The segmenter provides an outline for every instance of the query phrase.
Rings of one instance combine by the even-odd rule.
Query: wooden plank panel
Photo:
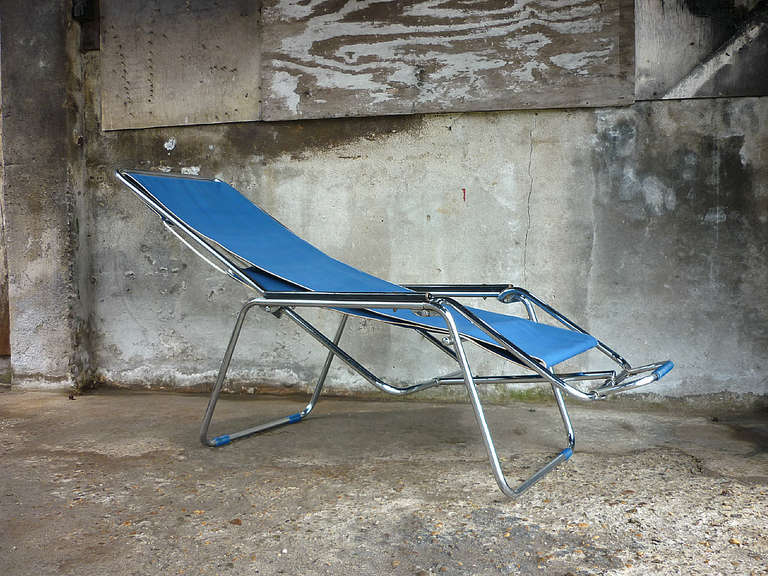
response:
[[[254,120],[259,119],[259,52],[260,48],[259,21],[260,2],[244,0],[102,0],[101,46],[102,62],[102,125],[104,130]]]
[[[456,111],[616,105],[632,103],[634,88],[633,0],[569,0],[515,1],[422,0],[402,2],[359,0],[264,0],[262,68],[263,118],[267,120]]]

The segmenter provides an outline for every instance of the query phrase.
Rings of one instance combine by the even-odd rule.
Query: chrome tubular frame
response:
[[[429,293],[358,293],[266,292],[263,297],[252,298],[244,304],[239,314],[212,393],[200,432],[201,441],[207,446],[222,446],[236,439],[282,425],[299,422],[309,414],[317,402],[333,358],[337,357],[373,385],[385,392],[396,395],[405,395],[437,386],[463,383],[467,390],[483,440],[495,479],[502,492],[509,497],[517,497],[561,463],[571,457],[575,443],[575,436],[564,398],[563,392],[584,400],[594,400],[606,395],[609,385],[604,384],[596,391],[582,392],[568,382],[598,380],[613,382],[616,376],[614,371],[581,372],[558,374],[514,345],[451,297],[441,296],[437,297]],[[277,316],[287,316],[329,350],[327,357],[309,403],[302,411],[237,432],[209,438],[208,430],[243,323],[248,312],[252,307],[258,307]],[[429,340],[457,362],[461,371],[461,377],[441,377],[422,383],[406,387],[397,387],[384,382],[338,346],[348,317],[342,311],[342,320],[332,341],[294,310],[301,307],[368,310],[400,308],[433,312],[443,318],[453,347],[449,348],[431,334],[425,334]],[[566,447],[515,489],[509,485],[503,472],[477,389],[477,384],[547,382],[551,385],[566,434]],[[479,377],[472,374],[461,337],[454,321],[457,313],[467,318],[538,374],[524,375]],[[634,375],[655,369],[659,364],[630,370]],[[644,378],[654,382],[659,376],[652,374]],[[621,389],[628,389],[629,381],[621,384]],[[529,313],[536,316],[531,307]]]
[[[596,348],[618,365],[620,371],[607,370],[558,374],[538,359],[532,357],[456,300],[456,298],[495,298],[504,303],[522,303],[530,320],[537,322],[537,307],[570,330],[586,333],[583,329],[524,289],[509,284],[405,285],[412,292],[390,293],[267,292],[244,273],[227,251],[212,243],[165,208],[142,186],[128,174],[117,171],[116,176],[158,214],[172,234],[214,268],[255,290],[260,295],[245,302],[238,315],[207,406],[200,430],[200,440],[205,446],[219,447],[238,439],[283,425],[299,422],[310,414],[318,401],[333,360],[337,357],[378,389],[393,395],[406,395],[438,386],[463,384],[466,388],[482,437],[496,482],[503,493],[512,498],[517,497],[571,456],[575,445],[575,436],[564,398],[564,393],[584,401],[598,400],[611,394],[643,386],[659,379],[672,368],[672,362],[667,361],[634,368],[621,356],[599,340]],[[235,432],[210,438],[208,431],[247,314],[255,306],[279,318],[285,315],[327,349],[328,353],[308,404],[301,411]],[[342,310],[384,310],[394,308],[408,309],[442,317],[450,344],[419,326],[411,326],[459,365],[460,375],[443,376],[409,386],[399,387],[386,383],[353,358],[339,346],[349,315]],[[477,389],[478,384],[545,383],[551,386],[564,427],[567,446],[516,488],[510,486],[503,472]],[[455,319],[459,314],[482,331],[504,351],[499,354],[528,368],[533,374],[500,376],[477,376],[472,373]],[[295,311],[302,307],[331,309],[343,315],[332,340]],[[570,383],[585,381],[598,382],[595,387],[585,392]]]

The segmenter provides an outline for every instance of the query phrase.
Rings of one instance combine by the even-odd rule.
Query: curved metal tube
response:
[[[613,385],[609,384],[596,388],[594,391],[600,398],[604,398],[611,394],[629,390],[645,386],[659,380],[674,367],[673,361],[665,361],[640,367],[634,368],[626,372],[625,377],[638,375],[648,371],[652,373],[642,377],[628,380],[623,379],[618,383]]]
[[[224,269],[212,261],[203,254],[188,241],[178,232],[176,231],[175,226],[165,219],[162,220],[164,227],[179,240],[183,244],[204,261],[219,272],[237,280],[239,280],[232,272]]]
[[[433,380],[405,387],[397,387],[389,384],[378,377],[361,364],[342,349],[337,347],[323,334],[301,316],[293,310],[285,308],[284,313],[288,316],[320,343],[330,350],[332,350],[336,356],[363,377],[364,379],[377,388],[392,395],[403,396],[440,385],[440,383]],[[351,307],[345,305],[346,308]]]
[[[617,390],[641,385],[647,380],[655,381],[671,369],[671,363],[661,363],[625,371],[626,377],[651,370],[652,374],[615,385],[605,385],[596,392],[585,393],[567,384],[566,380],[580,380],[610,375],[607,382],[614,382],[613,372],[576,373],[559,376],[520,349],[501,334],[452,298],[436,298],[428,296],[424,299],[397,302],[396,307],[429,311],[440,315],[444,321],[453,345],[452,350],[434,337],[429,339],[455,360],[459,365],[488,456],[494,478],[502,492],[509,497],[516,498],[573,454],[575,435],[565,403],[563,391],[589,401]],[[291,294],[286,297],[252,298],[243,305],[238,316],[201,426],[200,439],[206,446],[221,446],[234,440],[279,426],[300,421],[310,413],[318,400],[332,361],[335,355],[380,390],[396,395],[405,395],[446,383],[452,383],[456,378],[438,378],[422,383],[400,388],[386,383],[371,372],[338,346],[346,323],[345,314],[332,341],[295,311],[292,307],[305,307],[369,309],[394,307],[392,299],[385,294],[339,296],[326,300],[316,296],[303,298],[301,294]],[[248,311],[257,305],[276,315],[286,315],[330,351],[327,357],[310,401],[302,411],[237,432],[208,439],[208,430],[236,344]],[[472,373],[455,320],[455,314],[462,315],[522,361],[542,379],[550,382],[563,423],[568,446],[517,487],[510,487],[503,472]],[[515,379],[513,377],[488,377],[477,381],[496,382]]]

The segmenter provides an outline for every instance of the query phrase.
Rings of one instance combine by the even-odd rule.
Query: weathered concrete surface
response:
[[[2,188],[4,165],[2,157],[2,116],[0,113],[0,357],[9,357],[10,353],[10,325],[8,295],[8,276],[5,243],[5,228],[4,205]],[[2,93],[2,84],[0,79],[0,96]]]
[[[726,0],[713,2],[696,0],[635,0],[636,30],[636,70],[635,97],[639,100],[667,98],[693,98],[725,96],[755,96],[768,94],[768,83],[759,63],[764,62],[768,51],[768,35],[766,31],[766,4],[760,0]]]
[[[77,172],[77,145],[76,102],[70,95],[77,78],[68,49],[71,32],[67,18],[70,7],[67,3],[36,1],[23,3],[3,2],[0,36],[2,40],[3,188],[11,336],[11,362],[15,385],[55,386],[68,385],[78,376],[73,357],[77,354],[76,324],[72,303],[77,297],[73,284],[74,266],[73,221],[73,174]],[[30,22],[34,22],[34,33],[29,32]]]
[[[400,282],[510,282],[525,285],[639,363],[672,358],[678,366],[653,392],[661,394],[768,393],[764,371],[768,361],[768,295],[763,289],[768,271],[768,204],[766,200],[768,99],[644,103],[625,109],[457,115],[176,128],[102,134],[98,133],[98,61],[89,58],[86,68],[88,150],[88,193],[91,199],[94,311],[91,324],[95,364],[102,381],[131,386],[194,387],[212,381],[236,313],[247,292],[209,268],[166,233],[156,218],[111,177],[114,166],[190,171],[227,180],[299,234],[332,255],[372,273]],[[324,353],[288,324],[254,314],[232,368],[233,387],[306,389],[321,367]],[[352,322],[344,341],[360,358],[371,358],[380,374],[401,383],[453,370],[438,351],[424,353],[417,336],[366,322]],[[358,377],[339,365],[333,369],[330,387],[337,393],[356,393],[365,388]],[[494,358],[475,356],[472,363],[482,372],[509,370]],[[511,391],[501,387],[492,393],[501,399]],[[335,317],[320,324],[332,332]],[[598,354],[588,365],[605,365]]]
[[[660,103],[643,105],[630,112],[615,110],[598,113],[593,162],[596,175],[596,192],[593,205],[595,225],[586,315],[596,333],[607,342],[621,342],[630,357],[646,357],[661,349],[676,361],[678,372],[666,385],[667,393],[678,395],[720,391],[768,393],[768,291],[768,164],[765,160],[768,147],[768,99],[742,99],[727,101],[710,101],[703,108],[690,99],[668,107]]]
[[[0,573],[10,576],[30,574],[409,574],[766,574],[768,551],[765,511],[768,506],[768,430],[764,413],[742,418],[687,416],[574,409],[574,420],[580,444],[573,459],[516,502],[504,499],[493,482],[468,405],[323,400],[310,420],[216,450],[204,448],[197,441],[198,420],[206,402],[203,397],[149,394],[102,394],[71,399],[55,393],[0,393],[0,519]],[[511,479],[522,477],[559,448],[562,432],[554,409],[536,404],[490,407],[489,418]],[[257,402],[224,400],[218,418],[230,427],[295,411],[299,401],[262,399]]]

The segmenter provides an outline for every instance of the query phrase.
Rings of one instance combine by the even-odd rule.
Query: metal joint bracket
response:
[[[278,318],[282,317],[283,310],[282,306],[263,305],[259,307],[265,312],[269,313]]]

